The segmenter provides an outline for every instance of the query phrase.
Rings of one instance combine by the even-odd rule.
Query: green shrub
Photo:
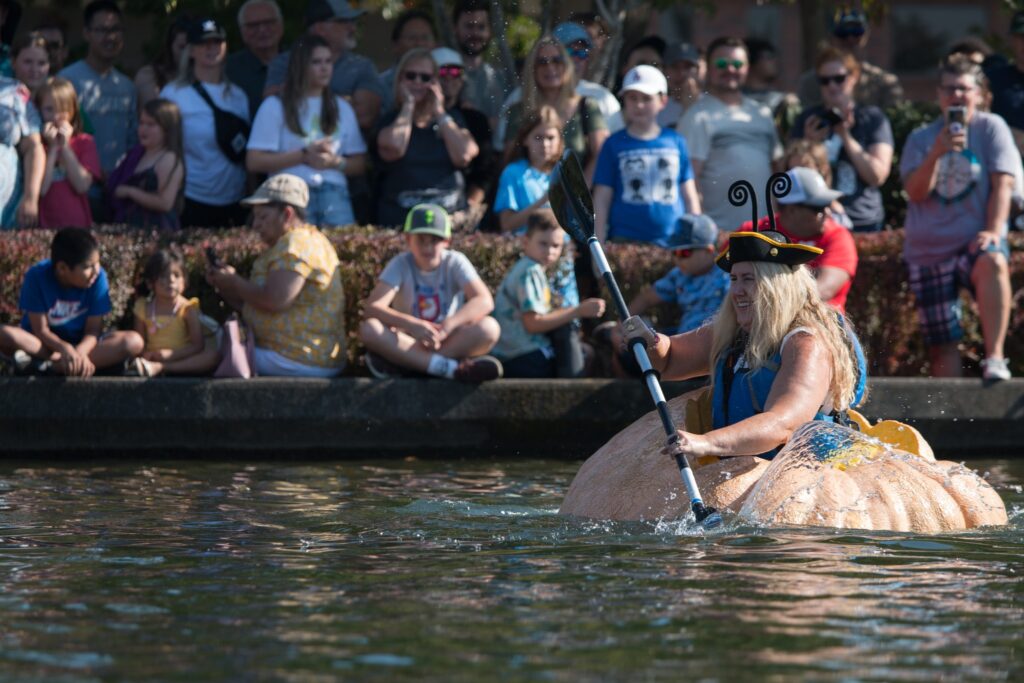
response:
[[[927,374],[927,354],[917,326],[916,314],[900,258],[903,234],[897,231],[855,235],[861,263],[847,303],[848,315],[858,330],[869,359],[872,376],[919,376]],[[401,236],[393,231],[360,228],[325,231],[342,261],[350,362],[361,356],[356,334],[362,300],[371,290],[382,267],[405,246]],[[189,294],[200,298],[205,313],[221,320],[230,312],[203,278],[205,246],[212,246],[224,261],[246,274],[262,246],[252,231],[237,229],[221,231],[190,231],[173,236],[184,252],[189,273]],[[101,259],[111,281],[112,320],[118,327],[129,327],[134,285],[146,251],[168,236],[107,228],[95,231],[101,246]],[[0,322],[15,323],[20,318],[17,305],[22,277],[30,265],[48,256],[52,231],[35,230],[0,233]],[[607,247],[607,255],[627,301],[672,268],[669,252],[649,246],[612,244]],[[475,233],[456,236],[453,247],[465,253],[493,291],[519,255],[519,240],[504,236]],[[1024,375],[1024,306],[1014,305],[1006,347],[1016,375]],[[968,305],[964,323],[966,334],[962,347],[969,366],[983,358],[981,332],[973,307]],[[1011,286],[1018,303],[1024,296],[1024,235],[1011,234]],[[678,315],[669,305],[654,311],[655,320],[671,324]]]

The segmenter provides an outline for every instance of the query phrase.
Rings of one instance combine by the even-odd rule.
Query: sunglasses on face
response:
[[[819,76],[817,78],[819,85],[826,86],[830,84],[840,85],[846,82],[849,76],[848,72],[831,76]]]
[[[673,254],[675,258],[679,259],[683,259],[688,258],[694,254],[695,250],[691,248],[682,248],[673,250]]]
[[[722,58],[715,60],[714,66],[719,69],[724,70],[730,67],[737,69],[741,69],[746,63],[742,60],[730,60]]]
[[[443,66],[438,68],[438,75],[443,78],[451,78],[453,79],[461,77],[463,69],[461,66]]]
[[[541,57],[537,58],[536,62],[536,66],[556,65],[560,66],[564,64],[564,59],[560,56],[553,57]]]
[[[571,57],[576,59],[583,60],[587,59],[589,56],[589,48],[571,48],[567,50]]]
[[[434,78],[433,74],[418,72],[407,71],[404,74],[405,81],[414,82],[418,79],[421,83],[430,83]]]

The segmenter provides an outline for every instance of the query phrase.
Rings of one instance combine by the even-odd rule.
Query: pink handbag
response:
[[[222,351],[222,359],[214,373],[215,378],[248,378],[256,376],[254,358],[254,338],[250,331],[237,315],[233,315],[223,324]]]

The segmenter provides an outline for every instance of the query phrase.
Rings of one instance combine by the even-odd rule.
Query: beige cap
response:
[[[263,182],[253,195],[240,201],[243,206],[251,206],[272,203],[282,203],[303,209],[307,208],[309,201],[309,191],[306,182],[297,176],[289,174],[280,174],[272,177]]]

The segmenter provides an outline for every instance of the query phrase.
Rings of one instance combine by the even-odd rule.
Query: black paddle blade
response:
[[[578,159],[572,151],[567,150],[552,172],[552,180],[549,191],[549,200],[559,224],[578,242],[585,244],[594,233],[594,212],[591,194],[586,182]]]

